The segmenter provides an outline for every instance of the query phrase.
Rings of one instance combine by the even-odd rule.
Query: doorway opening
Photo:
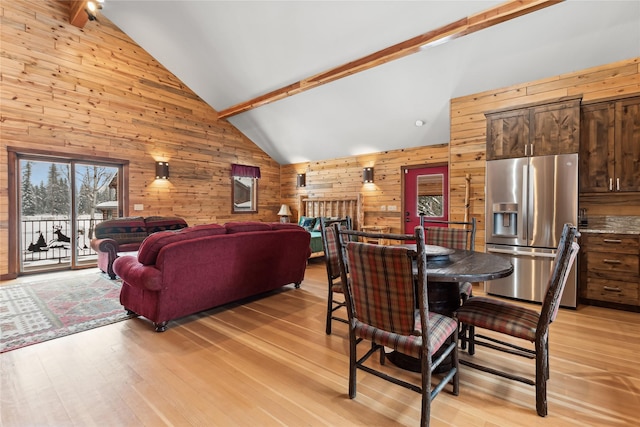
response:
[[[125,163],[86,159],[77,159],[26,153],[14,153],[14,161],[9,164],[14,170],[14,182],[10,184],[14,194],[16,208],[10,216],[11,228],[17,232],[10,238],[15,260],[14,271],[17,275],[67,269],[75,269],[96,266],[97,254],[89,247],[97,223],[110,218],[122,216],[124,201],[124,176],[127,168]]]
[[[414,228],[420,224],[420,216],[423,215],[427,218],[434,220],[447,221],[449,209],[449,196],[448,192],[449,184],[448,165],[434,166],[409,167],[403,168],[404,208],[404,233],[413,233]]]

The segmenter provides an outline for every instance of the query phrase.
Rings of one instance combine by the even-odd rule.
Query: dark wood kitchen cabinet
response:
[[[507,110],[499,110],[487,113],[487,160],[572,153],[577,153],[579,149],[580,137],[580,99],[573,98],[550,103]]]
[[[522,157],[526,156],[525,150],[529,145],[529,127],[530,115],[528,109],[519,109],[509,111],[490,113],[486,115],[487,119],[487,135],[486,156],[487,160]]]
[[[580,242],[581,247],[580,266],[580,288],[581,302],[617,308],[630,309],[638,312],[640,308],[640,243],[639,236],[634,234],[583,233]]]
[[[640,192],[640,97],[626,99],[597,103],[583,106],[581,120],[580,177],[580,193],[627,192]]]

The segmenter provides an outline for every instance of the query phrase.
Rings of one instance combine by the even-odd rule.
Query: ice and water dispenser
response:
[[[518,232],[517,227],[518,203],[493,203],[493,236],[502,237],[516,237]]]

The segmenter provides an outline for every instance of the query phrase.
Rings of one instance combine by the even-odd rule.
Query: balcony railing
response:
[[[71,242],[71,220],[65,217],[46,216],[26,217],[22,219],[21,251],[23,270],[38,269],[57,264],[70,264],[72,251],[77,249],[77,264],[93,264],[97,258],[97,254],[90,248],[90,242],[96,225],[103,221],[102,216],[95,218],[86,217],[77,219],[78,236],[75,242]]]

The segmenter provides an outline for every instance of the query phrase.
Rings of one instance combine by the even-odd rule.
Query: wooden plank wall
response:
[[[402,201],[401,168],[407,166],[429,164],[450,163],[450,220],[462,221],[465,217],[465,193],[466,175],[470,176],[469,207],[470,217],[476,217],[478,221],[476,248],[484,251],[485,231],[484,211],[485,207],[486,120],[484,113],[492,110],[511,107],[573,95],[582,95],[585,102],[640,93],[640,57],[626,60],[589,69],[453,99],[450,104],[451,126],[451,142],[447,144],[384,152],[363,156],[357,156],[318,162],[309,162],[283,166],[281,178],[283,203],[288,203],[294,210],[298,195],[305,194],[316,197],[349,196],[361,191],[365,196],[364,209],[365,225],[389,225],[393,233],[402,231]],[[640,204],[626,196],[618,196],[619,202],[612,205],[610,196],[605,202],[602,198],[587,198],[582,205],[595,215],[640,215]],[[375,166],[375,184],[362,184],[362,167]],[[296,173],[306,173],[307,188],[296,188]],[[398,207],[396,211],[388,211],[389,205]]]
[[[568,96],[582,95],[582,102],[590,102],[640,93],[640,57],[622,61],[575,72],[458,98],[452,99],[450,106],[451,127],[450,156],[450,184],[453,189],[462,186],[466,174],[471,174],[471,215],[478,217],[478,233],[475,247],[483,251],[485,226],[484,217],[484,198],[486,126],[485,111],[511,107]],[[590,214],[603,215],[640,215],[640,207],[637,203],[620,202],[626,204],[625,208],[610,204],[611,194],[582,201],[581,207],[587,208]],[[462,194],[452,192],[451,213],[452,218],[462,218],[464,214],[464,198]]]
[[[392,232],[402,232],[402,167],[418,165],[440,165],[448,163],[449,149],[447,143],[426,147],[410,148],[330,160],[283,165],[281,169],[281,191],[283,202],[289,204],[294,214],[292,218],[298,218],[297,206],[299,197],[330,198],[353,197],[359,193],[363,195],[364,220],[362,225],[380,225],[389,226]],[[362,179],[363,167],[374,167],[374,183],[364,184]],[[296,177],[298,173],[306,173],[306,187],[296,189]]]
[[[359,192],[364,195],[364,224],[389,225],[394,233],[402,230],[402,167],[450,163],[451,219],[464,219],[465,175],[470,174],[470,214],[479,220],[476,248],[484,248],[485,111],[578,94],[586,101],[640,93],[640,57],[563,75],[458,98],[451,100],[451,141],[438,141],[438,145],[405,149],[317,162],[280,166],[226,121],[218,121],[216,113],[178,80],[105,18],[88,24],[81,30],[69,24],[67,3],[54,1],[36,2],[3,0],[1,4],[2,32],[0,87],[0,243],[0,276],[7,272],[8,201],[7,146],[130,160],[130,204],[144,204],[143,215],[171,214],[185,217],[190,224],[250,219],[276,221],[280,203],[287,203],[295,210],[298,197],[352,197]],[[255,215],[230,215],[230,163],[242,163],[261,167],[259,213]],[[154,160],[170,160],[171,180],[165,185],[154,181]],[[375,183],[363,185],[362,167],[375,166]],[[307,173],[307,188],[296,189],[296,173]],[[588,202],[601,214],[607,214],[600,200]]]
[[[103,16],[80,29],[68,23],[68,2],[5,0],[0,4],[1,26],[0,123],[0,254],[0,277],[8,272],[8,187],[7,146],[57,153],[130,160],[129,205],[144,204],[144,211],[124,213],[131,215],[176,215],[184,217],[191,224],[237,220],[278,221],[277,213],[280,203],[280,165],[224,120],[218,121],[216,112]],[[231,163],[260,166],[262,175],[259,185],[259,214],[231,215]],[[155,160],[169,160],[171,179],[167,182],[155,181]]]

